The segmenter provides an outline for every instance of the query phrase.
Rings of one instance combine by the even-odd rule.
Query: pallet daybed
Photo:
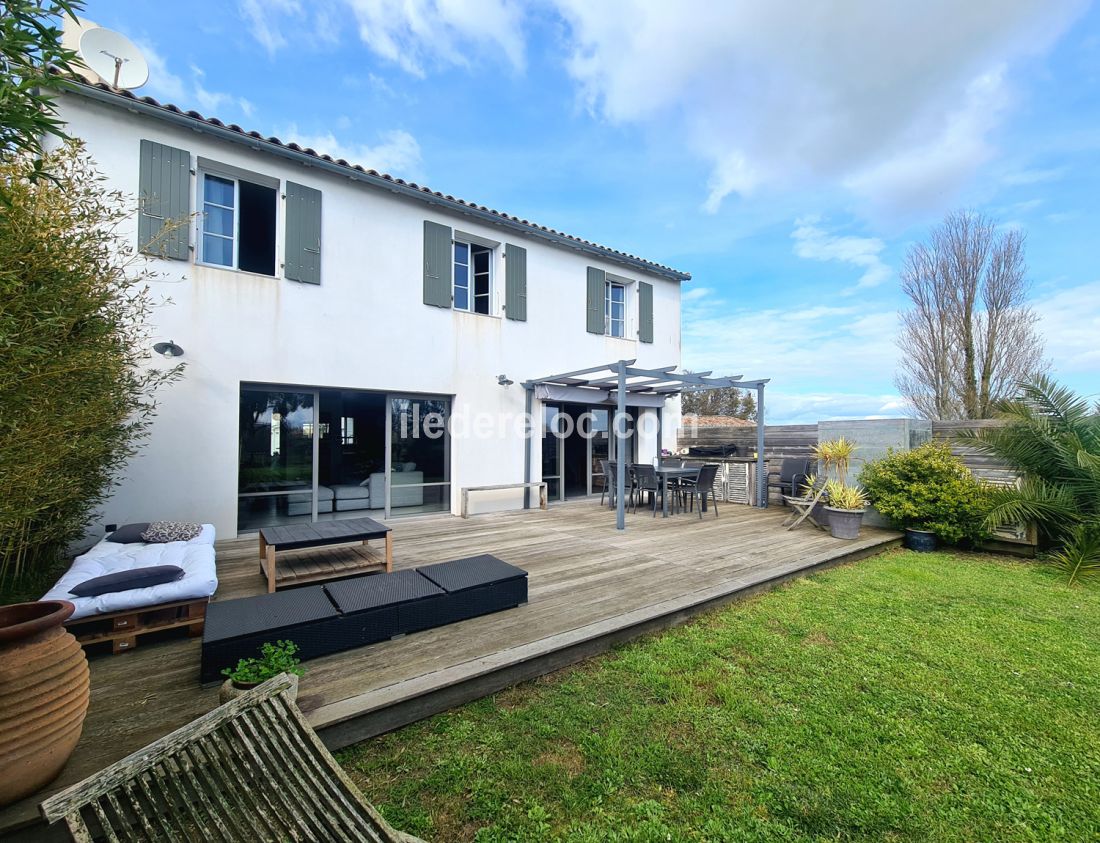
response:
[[[110,643],[113,654],[136,648],[139,637],[176,628],[186,628],[191,636],[202,635],[208,601],[218,586],[214,547],[215,531],[213,525],[203,524],[200,535],[189,541],[123,544],[103,539],[75,560],[68,570],[42,600],[64,599],[77,607],[66,626],[83,646]],[[154,586],[113,592],[92,597],[76,597],[70,590],[78,584],[102,575],[158,565],[177,565],[185,572],[180,579]]]

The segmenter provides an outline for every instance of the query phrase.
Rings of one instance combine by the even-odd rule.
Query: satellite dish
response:
[[[120,33],[100,27],[83,29],[80,35],[78,51],[81,61],[104,82],[114,88],[127,90],[140,87],[147,82],[149,75],[148,64],[138,48],[127,38]]]

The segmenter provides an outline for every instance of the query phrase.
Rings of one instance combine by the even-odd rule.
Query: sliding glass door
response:
[[[359,390],[242,385],[240,396],[239,435],[238,532],[254,530],[264,526],[363,517],[385,518],[396,515],[450,510],[450,399],[445,397],[405,396]]]
[[[316,393],[311,391],[287,391],[246,387],[241,390],[239,413],[239,432],[238,530],[246,530],[312,516],[314,502],[315,448],[318,431],[315,424]]]

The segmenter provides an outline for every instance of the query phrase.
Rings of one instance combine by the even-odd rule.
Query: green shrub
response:
[[[237,683],[257,684],[284,673],[300,676],[304,674],[300,665],[300,661],[295,655],[299,649],[297,645],[287,640],[281,640],[274,643],[267,642],[262,645],[260,658],[241,659],[235,668],[224,668],[221,673]]]
[[[985,489],[945,444],[927,443],[912,450],[897,452],[892,450],[884,457],[867,463],[861,472],[860,480],[872,505],[898,529],[917,529],[933,532],[943,541],[954,543],[962,541],[977,542],[990,536],[984,524],[989,505]]]
[[[179,367],[147,366],[152,356],[148,319],[155,303],[146,283],[155,276],[119,227],[133,215],[134,204],[121,194],[107,190],[78,142],[69,142],[40,161],[27,153],[0,160],[0,178],[8,204],[0,215],[0,490],[0,584],[5,594],[16,593],[58,563],[72,541],[81,538],[97,505],[107,497],[113,480],[135,450],[154,413],[153,390],[180,375]],[[43,167],[49,178],[35,177]]]

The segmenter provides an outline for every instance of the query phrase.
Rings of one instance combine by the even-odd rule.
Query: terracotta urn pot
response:
[[[76,608],[69,601],[44,601],[0,606],[0,806],[12,803],[41,789],[58,775],[75,747],[80,736],[89,701],[89,670],[83,650],[72,634],[61,626]]]

